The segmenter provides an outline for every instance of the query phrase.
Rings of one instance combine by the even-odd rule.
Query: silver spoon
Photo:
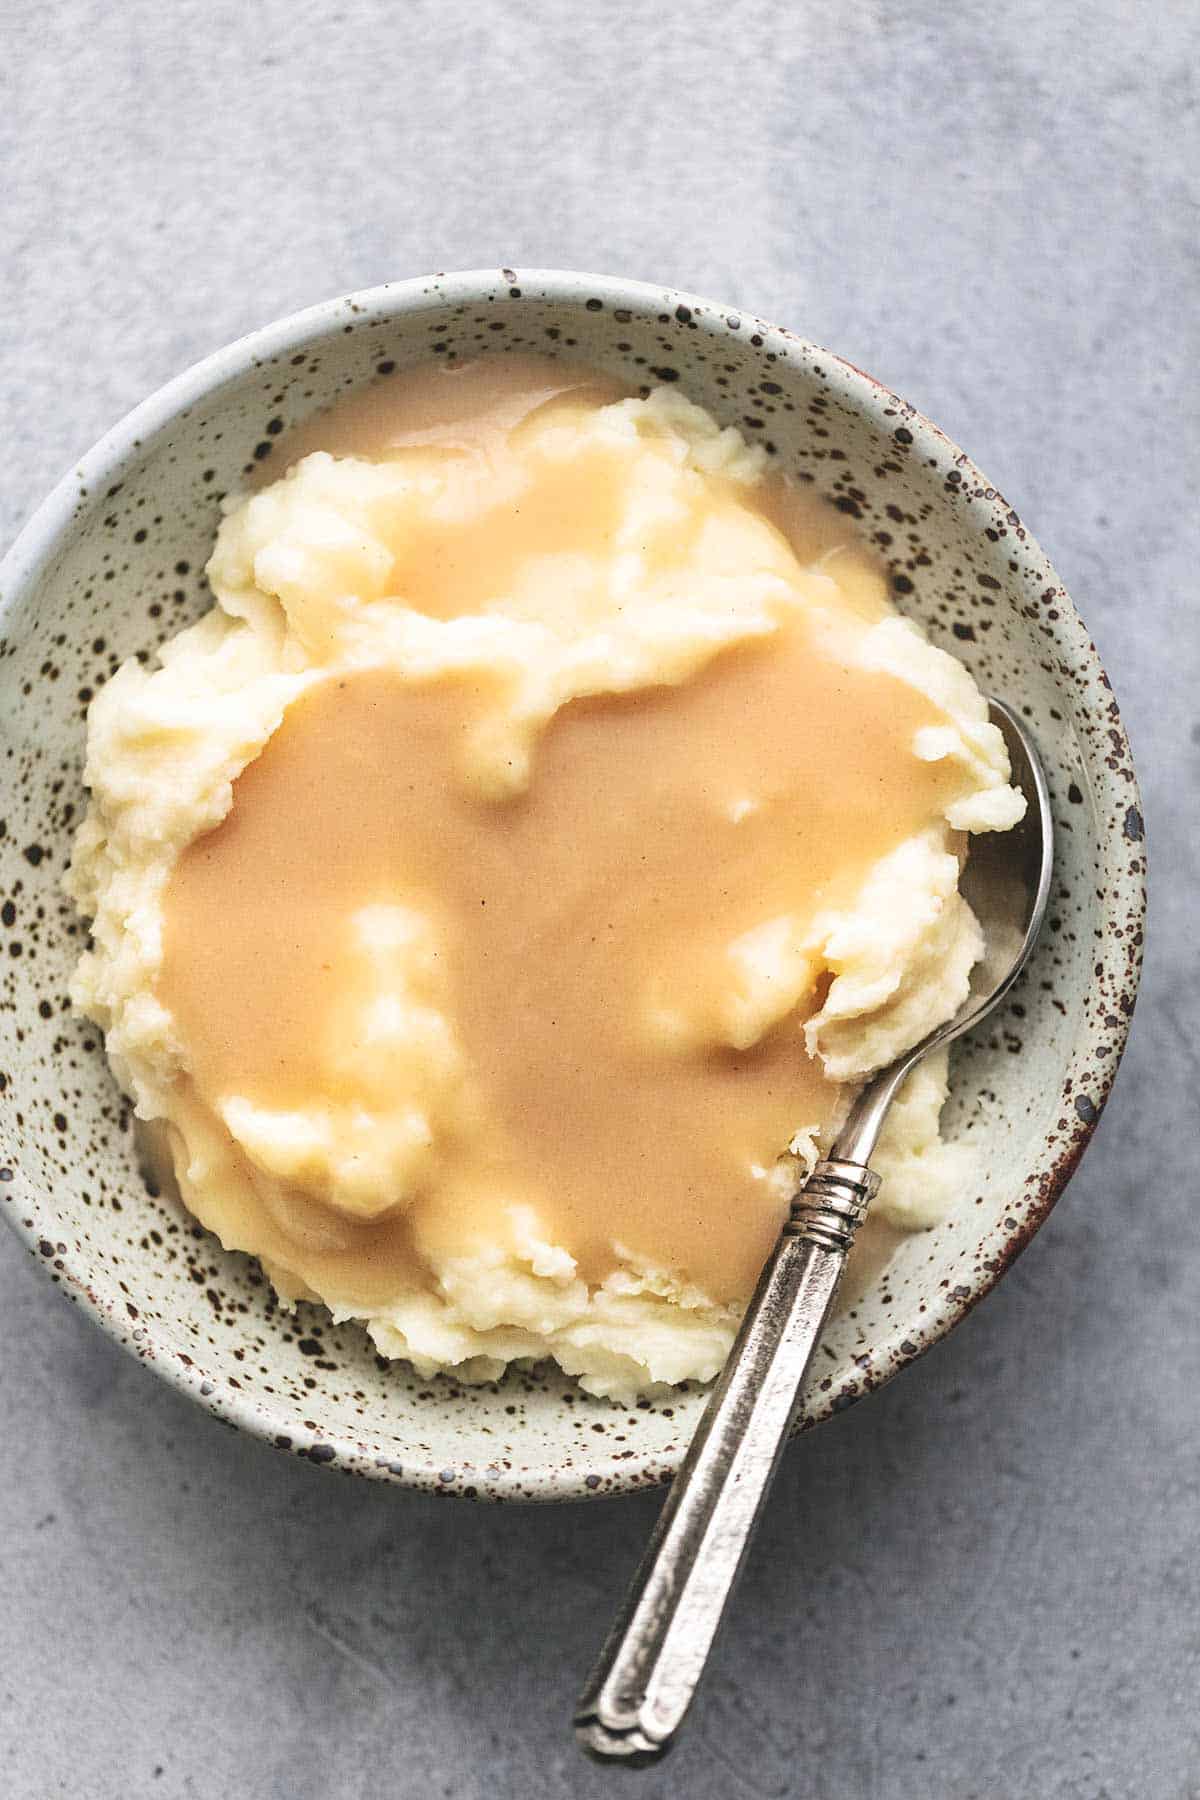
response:
[[[979,835],[973,842],[960,887],[983,926],[988,951],[972,976],[972,992],[960,1013],[866,1083],[832,1149],[798,1193],[659,1518],[656,1529],[576,1710],[575,1728],[582,1749],[600,1761],[648,1764],[668,1751],[692,1700],[799,1405],[802,1386],[854,1238],[880,1183],[868,1165],[889,1107],[905,1079],[924,1056],[986,1019],[1009,989],[1031,953],[1044,914],[1051,880],[1053,831],[1046,780],[1035,746],[1014,712],[993,699],[990,714],[1006,739],[1014,781],[1027,798],[1026,818],[1011,832]]]

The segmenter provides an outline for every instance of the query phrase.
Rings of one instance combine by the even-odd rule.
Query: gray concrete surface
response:
[[[789,1795],[827,1800],[1168,1800],[1200,1794],[1200,1384],[1195,926],[1197,702],[1197,13],[1180,0],[1138,5],[699,1],[689,7],[496,0],[122,0],[6,1],[0,72],[0,532],[6,540],[72,457],[151,387],[243,329],[334,292],[436,267],[545,263],[671,279],[789,323],[881,374],[964,443],[1034,525],[1096,633],[1127,714],[1145,786],[1156,886],[1149,968],[1127,1065],[1092,1152],[1051,1224],[1003,1288],[938,1353],[791,1454],[702,1707],[673,1764],[623,1782],[579,1763],[565,1724],[574,1690],[656,1511],[653,1497],[582,1509],[478,1511],[336,1479],[228,1434],[121,1355],[38,1281],[13,1240],[0,1249],[0,1795],[118,1800],[317,1800],[318,1796],[536,1800],[623,1792],[717,1800]]]

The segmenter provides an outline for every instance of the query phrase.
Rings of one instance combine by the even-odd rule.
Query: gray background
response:
[[[652,1496],[581,1508],[489,1511],[351,1483],[231,1435],[128,1360],[41,1284],[14,1241],[0,1247],[0,1793],[14,1798],[481,1796],[822,1796],[822,1800],[1200,1795],[1200,1260],[1196,1232],[1196,975],[1185,920],[1195,902],[1197,450],[1197,22],[1192,6],[908,3],[542,4],[527,0],[304,4],[299,0],[25,0],[5,5],[0,74],[0,533],[6,540],[75,455],[160,381],[246,329],[334,292],[435,268],[544,263],[672,281],[788,323],[878,373],[965,444],[1036,529],[1096,634],[1125,710],[1144,782],[1156,884],[1151,953],[1128,1061],[1092,1152],[1052,1222],[1002,1289],[927,1361],[791,1453],[702,1706],[673,1763],[641,1777],[611,1777],[578,1761],[566,1727],[571,1700],[658,1505]]]

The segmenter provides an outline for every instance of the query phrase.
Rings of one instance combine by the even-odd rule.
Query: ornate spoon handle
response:
[[[798,1407],[802,1383],[835,1293],[855,1233],[878,1186],[878,1177],[862,1164],[839,1160],[820,1163],[796,1199],[659,1518],[656,1530],[576,1710],[576,1733],[583,1748],[598,1759],[652,1760],[667,1751],[692,1699]]]

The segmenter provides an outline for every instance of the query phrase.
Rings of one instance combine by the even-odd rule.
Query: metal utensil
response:
[[[657,1527],[577,1708],[575,1724],[580,1747],[600,1761],[651,1762],[669,1749],[689,1707],[795,1417],[803,1384],[854,1238],[880,1182],[868,1165],[890,1104],[920,1059],[983,1021],[1005,995],[1027,960],[1042,922],[1051,880],[1053,831],[1046,780],[1035,746],[1013,710],[993,699],[990,714],[1006,739],[1014,780],[1028,801],[1024,821],[1010,832],[979,835],[973,842],[960,887],[982,924],[987,947],[963,1010],[864,1085],[835,1143],[798,1193],[657,1523]]]

